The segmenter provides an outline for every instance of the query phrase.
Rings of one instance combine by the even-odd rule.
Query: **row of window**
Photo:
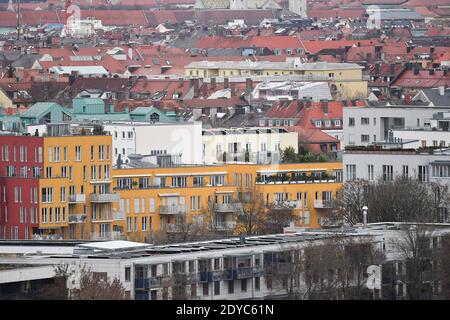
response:
[[[134,132],[132,131],[121,131],[120,137],[121,135],[122,140],[125,139],[133,139],[134,136]],[[114,139],[118,139],[119,133],[120,132],[114,131]]]
[[[382,165],[381,177],[383,181],[394,181],[394,174],[393,165]],[[429,166],[418,166],[417,175],[417,180],[424,182],[429,182]],[[349,181],[356,180],[357,176],[356,171],[356,164],[347,164],[346,167],[346,180]],[[372,181],[376,180],[379,177],[374,175],[374,165],[370,164],[367,167],[367,180]],[[402,165],[402,169],[401,174],[405,177],[410,177],[410,172],[408,165]],[[439,169],[436,169],[436,171],[433,171],[433,177],[435,177],[434,173],[435,174],[439,174]],[[444,171],[441,172],[444,173]]]
[[[110,180],[110,165],[91,165],[90,176],[90,180]],[[73,180],[73,166],[61,166],[61,171],[59,177],[65,178],[69,178],[69,180]],[[46,178],[51,178],[55,177],[53,174],[53,167],[50,166],[45,168]],[[88,166],[84,165],[82,174],[83,176],[83,180],[86,181],[87,179],[87,167]],[[40,173],[40,167],[37,171],[33,171],[33,178],[35,174],[40,174],[36,177],[40,177],[41,171]]]
[[[1,151],[1,161],[10,161],[10,146],[8,145],[2,145],[0,149]],[[19,146],[19,161],[22,162],[27,162],[28,160],[28,147],[26,146],[21,146],[23,145]],[[41,163],[42,163],[43,159],[42,155],[42,147],[34,147],[34,162]],[[17,161],[17,158],[16,145],[13,145],[12,156],[13,156],[12,161]]]
[[[45,208],[45,207],[41,209],[41,221],[43,224],[48,223],[62,223],[66,222],[66,208],[64,207],[60,207],[52,208],[54,207]]]

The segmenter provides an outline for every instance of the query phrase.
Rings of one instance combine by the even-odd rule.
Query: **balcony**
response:
[[[198,282],[201,283],[206,283],[211,281],[210,272],[208,271],[202,271],[198,273]]]
[[[253,268],[251,267],[243,267],[241,268],[237,268],[239,269],[235,270],[235,277],[236,279],[240,279],[251,278],[253,275]]]
[[[118,194],[109,193],[105,193],[103,194],[91,194],[90,197],[90,202],[97,203],[105,203],[118,202],[120,199],[120,195]]]
[[[234,230],[235,226],[236,228],[236,223],[234,222],[224,222],[222,223],[218,223],[215,225],[215,229],[220,230],[224,230],[222,231],[229,230]]]
[[[113,231],[111,232],[106,232],[102,233],[94,232],[91,233],[91,240],[99,240],[103,241],[114,240],[121,240],[123,237],[122,233],[118,231]]]
[[[269,207],[274,210],[278,210],[295,209],[301,208],[301,201],[294,201],[286,200],[284,201],[274,201]]]
[[[68,199],[68,203],[70,204],[77,203],[86,203],[86,195],[84,194],[76,194],[74,195],[69,195]]]
[[[253,276],[263,276],[265,274],[264,269],[265,268],[261,265],[255,265],[253,268]]]
[[[118,211],[113,213],[113,220],[124,220],[126,219],[125,212],[121,211]]]
[[[332,200],[315,200],[314,204],[314,208],[319,209],[328,209],[332,208],[331,201]]]
[[[160,206],[159,209],[159,214],[177,215],[180,214],[186,214],[187,210],[187,205],[170,205],[168,206]]]
[[[69,214],[69,223],[85,223],[87,219],[87,215],[85,214]]]
[[[209,274],[209,279],[213,282],[222,280],[222,276],[223,272],[222,270],[216,270],[209,272],[210,276]]]
[[[221,204],[215,204],[214,206],[214,210],[217,212],[234,212],[235,208],[236,208],[235,204],[231,203],[225,203]]]

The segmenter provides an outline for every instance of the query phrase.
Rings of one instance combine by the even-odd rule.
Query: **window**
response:
[[[321,121],[319,120],[317,121],[315,121],[315,127],[321,127],[322,125]]]
[[[142,231],[147,231],[148,226],[147,225],[148,221],[146,220],[149,218],[145,217],[142,217]]]
[[[99,145],[99,160],[103,161],[104,159],[104,145]]]
[[[53,188],[42,188],[42,202],[46,203],[50,203],[53,202]]]
[[[393,179],[393,166],[391,165],[384,165],[382,166],[383,174],[383,180],[386,181],[392,181]]]
[[[191,196],[190,199],[191,211],[196,211],[196,196]]]
[[[352,181],[356,179],[356,165],[352,164],[348,164],[350,165],[346,165],[346,180],[348,181]]]
[[[254,281],[255,285],[255,291],[260,291],[260,277],[255,277]]]
[[[361,125],[369,125],[370,123],[369,118],[365,117],[362,117],[361,120]]]
[[[214,284],[214,295],[220,295],[220,281],[215,281]]]
[[[194,176],[193,179],[193,186],[203,186],[203,177],[201,176]]]
[[[234,292],[234,280],[229,280],[228,283],[228,292],[229,294],[233,294]]]
[[[75,160],[77,161],[81,161],[81,146],[75,146],[75,156],[76,154]]]
[[[60,202],[66,202],[66,188],[64,187],[60,187]]]
[[[63,161],[66,162],[68,161],[68,152],[67,147],[63,147]]]
[[[351,118],[353,117],[349,118],[349,127],[354,127],[355,125],[355,118]]]
[[[408,165],[403,165],[402,168],[402,173],[403,177],[408,177],[409,175],[409,169]]]
[[[131,267],[125,267],[125,281],[129,282],[130,280],[131,282]]]
[[[361,135],[361,142],[366,142],[367,144],[370,140],[370,139],[369,135]]]
[[[373,181],[374,179],[374,166],[372,165],[368,165],[368,179],[369,181]]]
[[[59,162],[60,160],[60,147],[55,147],[54,150],[54,160],[55,162]]]
[[[241,292],[247,292],[247,279],[241,279]]]
[[[208,296],[209,292],[209,283],[203,283],[203,296]]]
[[[429,181],[428,172],[428,166],[418,166],[418,180],[423,182],[427,182]]]

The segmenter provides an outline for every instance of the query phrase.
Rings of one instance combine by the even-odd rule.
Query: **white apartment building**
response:
[[[202,126],[201,122],[187,122],[185,123],[158,123],[154,124],[134,123],[104,123],[104,130],[112,135],[113,153],[114,164],[120,155],[124,163],[129,160],[128,155],[132,154],[149,155],[181,155],[181,162],[184,164],[202,164]]]
[[[394,265],[394,271],[406,262],[399,251],[398,245],[401,229],[409,228],[409,224],[393,223],[369,223],[365,229],[360,226],[345,229],[305,231],[299,230],[286,230],[284,234],[257,236],[154,246],[155,245],[122,241],[114,241],[90,243],[77,242],[60,244],[29,243],[25,246],[20,244],[0,244],[0,266],[5,267],[0,269],[0,285],[13,282],[21,283],[25,286],[38,279],[48,279],[54,276],[52,265],[68,264],[77,272],[77,266],[86,266],[94,272],[104,273],[109,279],[116,278],[120,280],[130,298],[138,300],[153,300],[172,299],[174,295],[174,287],[178,281],[179,285],[178,292],[184,290],[185,299],[208,300],[237,299],[260,299],[286,296],[286,289],[281,281],[274,279],[272,270],[277,270],[281,276],[290,272],[289,262],[290,258],[285,254],[288,249],[292,254],[299,253],[309,246],[322,244],[324,239],[335,235],[350,237],[357,239],[370,239],[374,248],[385,254],[386,260],[382,266],[389,264]],[[450,226],[446,224],[433,224],[436,230],[430,240],[430,248],[440,247],[441,238],[450,233]],[[396,290],[398,286],[407,286],[398,280],[393,286],[391,282],[382,282],[383,289]],[[302,276],[297,286],[306,290]],[[400,270],[392,275],[397,278]]]
[[[423,106],[369,106],[365,107],[344,107],[343,114],[343,124],[344,136],[343,147],[350,145],[368,145],[388,139],[389,130],[404,129],[414,129],[426,127],[430,127],[430,123],[435,113],[448,111],[448,108],[442,108]]]
[[[450,185],[450,149],[435,150],[432,155],[428,151],[420,152],[412,150],[406,150],[394,151],[388,149],[373,151],[362,150],[346,150],[343,155],[343,163],[344,183],[350,181],[357,179],[364,179],[368,181],[374,181],[381,177],[384,180],[392,180],[397,176],[402,175],[417,178],[424,182],[438,182]]]
[[[225,162],[234,163],[238,162],[261,163],[278,163],[282,160],[280,151],[292,146],[297,153],[298,151],[298,133],[294,132],[289,132],[283,128],[267,128],[255,127],[253,128],[215,129],[203,130],[202,140],[203,148],[203,160],[205,164],[223,163],[225,153]]]
[[[288,100],[301,99],[305,97],[310,97],[313,101],[318,102],[322,100],[333,100],[328,83],[324,82],[295,82],[291,81],[273,82],[265,81],[267,82],[258,83],[253,90],[252,95],[253,99],[264,99],[270,101]]]

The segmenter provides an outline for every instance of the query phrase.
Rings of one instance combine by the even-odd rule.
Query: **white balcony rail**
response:
[[[234,212],[236,205],[232,203],[224,203],[220,204],[215,204],[214,207],[215,211],[218,212]]]
[[[331,208],[330,200],[315,200],[314,204],[314,208],[319,209]]]
[[[85,223],[87,219],[87,215],[85,214],[69,214],[69,223]]]
[[[185,214],[187,211],[187,205],[166,205],[164,206],[160,206],[159,209],[159,213],[162,214],[174,214],[172,215],[181,214]]]
[[[109,232],[105,232],[101,233],[97,232],[92,232],[91,235],[91,240],[121,240],[122,238],[122,233],[118,231],[111,231]]]
[[[93,202],[106,202],[104,203],[111,202],[117,202],[120,200],[120,196],[119,194],[111,193],[105,193],[103,194],[91,194],[90,197],[90,201]]]
[[[68,199],[69,203],[85,203],[86,201],[86,195],[84,194],[77,194],[73,195],[69,195]]]

